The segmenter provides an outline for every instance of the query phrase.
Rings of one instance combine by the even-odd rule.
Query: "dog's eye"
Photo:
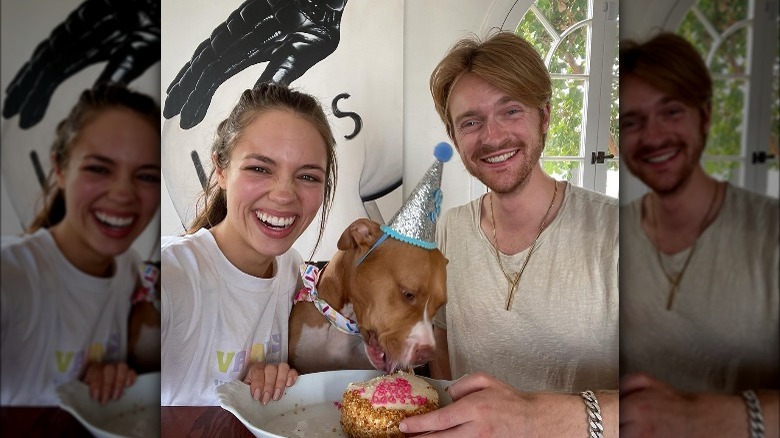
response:
[[[406,290],[404,290],[402,291],[405,297],[409,302],[413,302],[415,298],[415,294],[410,291]]]

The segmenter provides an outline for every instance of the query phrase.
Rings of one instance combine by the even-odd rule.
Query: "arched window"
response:
[[[778,78],[780,59],[777,48],[777,2],[748,0],[697,0],[688,9],[676,27],[676,32],[690,41],[704,58],[713,78],[713,99],[711,125],[703,162],[706,171],[717,178],[757,191],[778,197],[778,131],[779,127]]]
[[[496,2],[485,27],[498,27],[515,32],[533,44],[544,60],[551,74],[553,86],[550,127],[542,160],[544,170],[558,179],[568,180],[575,184],[617,197],[619,162],[617,158],[618,76],[617,52],[618,30],[617,2],[595,2],[591,0],[537,0],[532,4],[520,1]]]

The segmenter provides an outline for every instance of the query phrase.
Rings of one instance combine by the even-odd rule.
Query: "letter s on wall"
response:
[[[362,119],[357,113],[353,112],[343,112],[338,109],[338,101],[342,99],[348,98],[351,96],[347,93],[342,93],[333,98],[332,104],[332,110],[334,115],[338,118],[348,117],[352,118],[355,123],[355,128],[351,134],[343,136],[347,139],[350,140],[354,138],[361,131],[362,127]]]

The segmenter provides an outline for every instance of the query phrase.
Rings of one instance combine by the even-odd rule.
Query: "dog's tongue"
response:
[[[364,344],[368,358],[372,365],[378,370],[388,373],[392,373],[391,365],[387,360],[387,356],[379,344],[376,334],[373,332],[369,332],[369,341]]]

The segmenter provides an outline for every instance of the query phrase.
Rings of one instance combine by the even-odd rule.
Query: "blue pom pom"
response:
[[[449,143],[445,142],[440,142],[435,146],[434,151],[434,156],[438,161],[445,162],[449,161],[452,156],[453,152],[452,147]]]

